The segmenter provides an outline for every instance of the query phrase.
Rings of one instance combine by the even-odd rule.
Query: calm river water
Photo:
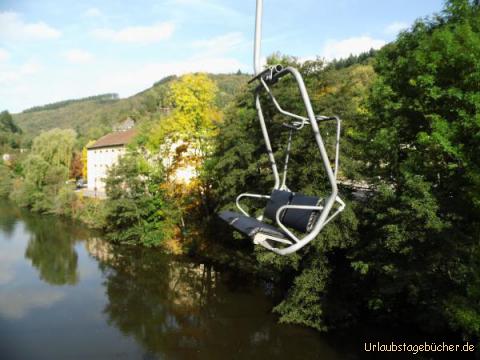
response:
[[[48,216],[33,214],[4,203],[0,205],[0,360],[19,359],[241,359],[351,359],[353,355],[334,348],[321,334],[305,328],[278,324],[271,313],[272,303],[269,286],[249,281],[231,271],[221,271],[211,266],[166,256],[156,251],[123,248],[115,249],[81,226]]]

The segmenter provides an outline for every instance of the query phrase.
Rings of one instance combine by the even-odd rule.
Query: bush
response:
[[[129,244],[140,244],[146,246],[156,246],[165,245],[165,241],[175,236],[178,222],[178,212],[173,204],[167,197],[162,185],[165,181],[162,165],[158,162],[147,163],[140,155],[130,154],[120,159],[119,163],[110,170],[106,183],[108,200],[106,200],[106,228],[110,239],[115,242]]]

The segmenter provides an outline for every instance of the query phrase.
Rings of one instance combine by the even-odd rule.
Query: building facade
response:
[[[125,154],[127,144],[132,140],[135,135],[135,129],[128,129],[114,132],[106,135],[87,148],[87,187],[88,191],[100,196],[105,195],[105,180],[108,174],[108,169],[118,163],[119,158]]]

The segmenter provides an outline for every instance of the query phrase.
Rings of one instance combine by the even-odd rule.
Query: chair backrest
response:
[[[287,205],[291,202],[292,193],[288,191],[278,190],[273,190],[269,200],[264,211],[264,217],[268,218],[273,221],[276,221],[276,216],[277,210],[282,206]],[[280,221],[282,221],[285,212],[280,216]]]
[[[283,217],[283,224],[287,226],[295,229],[305,233],[306,232],[310,231],[316,220],[320,211],[315,210],[287,209]],[[320,198],[312,196],[307,196],[302,194],[294,193],[290,205],[318,206],[321,200]]]
[[[276,213],[281,206],[288,205],[318,206],[321,200],[320,198],[281,190],[274,190],[271,195],[264,212],[264,216],[276,222]],[[305,233],[306,232],[310,231],[318,216],[319,211],[313,210],[292,209],[288,209],[282,213],[279,218],[282,223],[288,227]]]

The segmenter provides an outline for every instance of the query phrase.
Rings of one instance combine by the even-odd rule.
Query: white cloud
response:
[[[87,51],[80,49],[72,49],[62,53],[62,56],[69,62],[75,64],[84,64],[92,62],[94,58],[93,54]]]
[[[4,83],[9,85],[12,82],[37,73],[40,71],[41,67],[39,63],[33,60],[31,60],[19,66],[12,66],[0,67],[0,84]]]
[[[92,35],[98,39],[107,40],[115,42],[128,43],[149,44],[169,39],[173,35],[175,28],[174,24],[171,22],[163,22],[148,26],[132,26],[119,30],[115,30],[107,28],[101,28],[93,30]]]
[[[385,28],[384,32],[389,35],[395,35],[399,33],[399,32],[408,28],[409,26],[407,23],[403,22],[398,22],[398,21],[390,24]]]
[[[188,7],[192,13],[192,15],[199,15],[203,17],[207,14],[216,17],[218,20],[223,21],[227,18],[231,21],[232,20],[245,20],[245,15],[231,7],[225,5],[224,1],[206,0],[167,0],[165,6],[176,7],[181,6]]]
[[[168,75],[180,75],[195,72],[226,73],[235,72],[240,69],[244,71],[249,68],[236,59],[213,56],[208,56],[204,57],[200,56],[180,61],[153,63],[148,63],[141,66],[134,66],[129,69],[121,68],[104,75],[97,80],[95,87],[99,93],[108,92],[116,92],[123,96],[130,96],[152,86],[152,83]]]
[[[20,66],[19,71],[21,75],[32,75],[38,72],[41,68],[40,64],[34,61],[30,61]]]
[[[7,41],[29,40],[52,39],[57,38],[61,36],[61,32],[54,28],[43,22],[27,23],[23,21],[18,13],[12,12],[0,12],[0,40]]]
[[[88,71],[81,71],[72,72],[71,69],[63,68],[56,70],[41,68],[42,72],[34,75],[35,79],[30,75],[17,76],[16,81],[4,81],[9,86],[2,86],[2,77],[0,73],[0,108],[5,108],[12,112],[17,112],[35,105],[44,104],[71,98],[77,98],[89,96],[93,94],[112,92],[118,93],[122,97],[127,97],[151,87],[153,83],[166,76],[174,74],[179,75],[194,72],[227,73],[237,72],[237,70],[250,71],[250,64],[246,65],[232,57],[198,54],[187,59],[161,62],[131,63],[120,59],[116,62],[107,64],[98,59],[95,67],[91,67]],[[10,75],[17,75],[15,69],[11,69]],[[48,91],[44,91],[46,82],[48,86]]]
[[[371,49],[378,49],[385,45],[386,41],[379,39],[374,39],[368,36],[362,36],[360,37],[354,37],[342,40],[329,40],[326,42],[321,54],[326,60],[331,60],[336,59],[345,58],[351,55],[357,55],[363,52],[369,51]]]
[[[102,13],[99,9],[95,7],[90,7],[92,8],[87,9],[84,14],[87,17],[98,17],[102,15]]]
[[[10,55],[11,54],[7,51],[1,48],[0,49],[0,61],[5,61],[9,59]]]
[[[205,53],[209,53],[220,54],[226,53],[242,45],[245,41],[242,33],[234,32],[235,33],[230,33],[216,37],[206,40],[200,40],[193,42],[192,46],[195,48],[200,49]]]
[[[65,293],[57,290],[43,289],[34,289],[18,288],[13,292],[3,292],[0,295],[0,314],[10,319],[20,319],[35,309],[44,308],[48,308],[60,301],[65,297]]]

